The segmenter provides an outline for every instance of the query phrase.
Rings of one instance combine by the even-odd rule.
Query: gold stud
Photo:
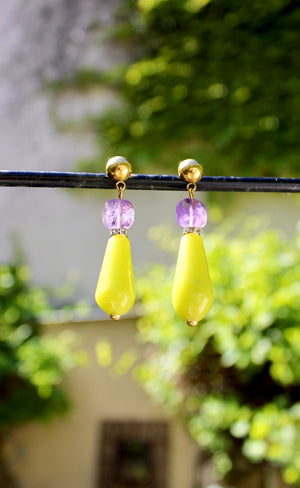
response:
[[[198,322],[196,321],[190,320],[192,321],[187,321],[187,324],[192,327],[193,327],[197,326]]]
[[[115,321],[119,321],[120,319],[120,315],[118,314],[112,314],[111,313],[110,318]]]
[[[123,157],[119,156],[116,156],[111,158],[107,161],[106,168],[106,172],[110,179],[117,182],[118,181],[125,181],[131,176],[132,172],[131,164]]]
[[[178,175],[185,181],[189,183],[195,183],[201,180],[202,176],[203,176],[204,172],[202,165],[195,160],[193,159],[187,159],[180,162],[178,168]]]

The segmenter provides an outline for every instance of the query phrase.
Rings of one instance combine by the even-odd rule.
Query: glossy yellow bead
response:
[[[203,319],[210,309],[213,303],[213,292],[204,248],[202,239],[200,235],[195,233],[189,233],[184,235],[181,239],[172,292],[172,302],[174,309],[178,315],[186,321],[189,325],[194,326],[202,319]]]
[[[117,320],[131,308],[135,300],[135,292],[132,263],[130,245],[129,239],[124,235],[117,234],[110,237],[108,241],[100,273],[95,295],[96,302],[112,319]]]

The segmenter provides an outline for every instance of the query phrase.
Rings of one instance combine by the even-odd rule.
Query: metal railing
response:
[[[25,171],[12,171],[0,170],[0,186],[5,187],[29,187],[58,188],[111,189],[115,187],[114,183],[103,173],[71,172]],[[197,189],[204,191],[235,192],[276,192],[295,193],[300,192],[300,178],[251,177],[219,176],[204,176],[197,184]],[[126,182],[127,188],[131,190],[174,190],[178,191],[186,189],[186,183],[177,176],[173,175],[156,175],[134,174]]]

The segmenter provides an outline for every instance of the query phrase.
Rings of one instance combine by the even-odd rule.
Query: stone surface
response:
[[[200,201],[195,199],[187,198],[178,203],[176,207],[176,218],[178,223],[182,228],[193,227],[201,228],[205,226],[207,222],[207,213],[205,205]]]
[[[103,209],[102,216],[103,223],[106,228],[110,230],[115,229],[129,229],[134,221],[134,209],[132,204],[130,201],[121,199],[111,199],[105,202]]]

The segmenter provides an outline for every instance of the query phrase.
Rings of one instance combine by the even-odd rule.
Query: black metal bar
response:
[[[2,170],[0,173],[0,186],[7,187],[29,187],[62,188],[109,189],[114,188],[114,183],[103,173],[63,172],[23,171],[8,171]],[[197,188],[202,191],[243,192],[278,192],[295,193],[300,192],[300,178],[286,178],[264,177],[260,178],[252,177],[206,176],[204,176],[201,181],[197,184]],[[137,190],[185,190],[187,184],[178,177],[174,175],[149,175],[137,174],[131,176],[127,183],[128,189]]]

